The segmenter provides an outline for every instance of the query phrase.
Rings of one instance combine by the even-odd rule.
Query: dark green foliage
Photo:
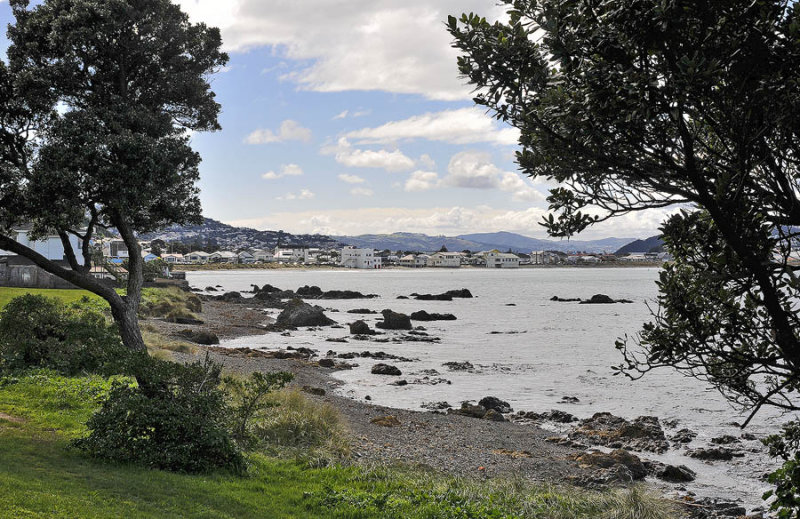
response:
[[[221,469],[242,473],[245,469],[245,460],[227,430],[225,394],[220,386],[221,366],[208,360],[183,365],[143,357],[141,364],[135,369],[140,385],[116,384],[101,407],[88,421],[90,436],[75,441],[74,445],[94,457],[121,462],[128,462],[155,468],[188,473],[198,473]]]
[[[0,318],[0,368],[7,370],[17,370],[41,367],[51,368],[67,375],[82,373],[95,373],[110,374],[123,372],[125,358],[131,354],[122,345],[116,327],[108,324],[104,315],[94,310],[86,309],[79,305],[69,306],[58,300],[38,295],[25,295],[14,299],[5,307]]]
[[[225,378],[225,388],[230,399],[229,410],[229,426],[236,441],[245,446],[253,445],[258,440],[252,431],[253,420],[259,417],[263,418],[263,411],[276,405],[266,399],[270,394],[281,389],[293,379],[293,374],[285,372],[265,373],[255,372],[247,379],[242,380],[230,377]]]
[[[764,495],[764,499],[776,497],[769,509],[777,512],[779,518],[784,519],[800,518],[800,422],[794,421],[784,425],[781,435],[772,435],[763,441],[769,447],[770,453],[773,457],[778,457],[784,460],[783,466],[768,476],[768,481],[776,485],[776,489],[768,492]]]

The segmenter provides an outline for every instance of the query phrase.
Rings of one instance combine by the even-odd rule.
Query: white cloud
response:
[[[365,116],[370,114],[372,110],[363,110],[352,112],[349,110],[345,110],[333,117],[333,120],[337,120],[349,118],[356,118]]]
[[[466,233],[508,231],[539,238],[548,238],[544,229],[539,224],[548,210],[541,208],[529,208],[517,211],[482,206],[474,207],[455,207],[416,208],[380,207],[319,211],[276,212],[262,218],[232,221],[226,223],[263,229],[282,229],[294,233],[321,233],[331,235],[354,235],[370,233],[420,232],[432,235],[442,234],[452,236]],[[612,236],[645,238],[657,234],[659,224],[675,210],[660,209],[629,214],[594,226],[574,239],[586,240]]]
[[[365,182],[365,179],[356,175],[346,174],[341,174],[337,177],[342,181],[349,184],[360,184]]]
[[[436,172],[417,170],[412,173],[404,186],[404,190],[409,192],[424,191],[432,189],[438,185],[439,178]]]
[[[448,174],[440,183],[445,186],[478,189],[497,189],[512,193],[512,200],[523,202],[535,202],[544,200],[544,195],[535,189],[516,173],[512,172],[504,172],[491,162],[490,156],[487,152],[465,151],[456,154],[452,157],[448,166]]]
[[[302,88],[326,92],[354,90],[377,90],[406,94],[419,94],[431,99],[448,100],[468,100],[472,91],[459,76],[456,63],[458,51],[451,47],[451,38],[444,26],[447,15],[473,11],[493,20],[503,15],[504,9],[493,0],[409,0],[353,0],[332,3],[328,0],[226,0],[176,0],[193,18],[221,28],[225,49],[235,53],[262,46],[277,47],[287,58],[304,62],[301,68],[282,76],[298,83]]]
[[[357,187],[350,190],[351,195],[356,196],[363,196],[367,197],[372,196],[374,195],[374,191],[372,189],[361,187]]]
[[[316,196],[313,192],[307,189],[303,189],[298,193],[288,193],[282,196],[276,197],[277,200],[303,200],[312,199]]]
[[[345,110],[333,117],[333,120],[344,119],[348,116],[349,110]]]
[[[283,120],[277,133],[275,133],[271,130],[267,129],[258,129],[249,134],[245,139],[246,144],[262,144],[283,142],[290,141],[297,141],[310,142],[312,135],[311,130],[300,125],[297,121],[291,120]]]
[[[418,162],[422,167],[429,170],[433,170],[435,168],[436,164],[435,160],[428,154],[424,154],[419,157]]]
[[[519,131],[495,120],[478,107],[471,107],[417,115],[403,120],[389,122],[379,127],[362,129],[350,132],[344,135],[358,144],[384,144],[419,139],[459,144],[489,143],[503,145],[516,145],[519,135]]]
[[[288,164],[282,166],[281,170],[277,173],[272,171],[262,174],[262,178],[268,180],[273,180],[281,178],[288,176],[299,176],[303,175],[303,171],[299,165],[295,164]]]
[[[398,150],[368,150],[353,148],[351,144],[344,138],[340,138],[335,146],[327,146],[322,148],[321,152],[328,155],[332,154],[337,162],[348,167],[365,168],[381,168],[391,172],[396,172],[408,170],[414,167],[414,161]]]

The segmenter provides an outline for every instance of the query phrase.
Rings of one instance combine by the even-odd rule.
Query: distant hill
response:
[[[546,240],[527,237],[519,234],[506,232],[459,235],[455,237],[433,236],[416,233],[398,233],[378,235],[377,234],[353,236],[334,236],[337,241],[358,247],[371,247],[379,250],[384,249],[408,251],[438,251],[443,245],[450,251],[470,250],[475,251],[496,249],[504,251],[527,252],[535,250],[556,250],[566,252],[582,251],[591,252],[610,252],[632,241],[632,238],[608,238],[591,241]]]
[[[616,251],[615,254],[619,255],[633,253],[662,252],[664,243],[661,238],[661,235],[656,235],[643,240],[636,240],[627,244]]]
[[[236,227],[206,217],[201,225],[188,225],[184,226],[174,225],[157,232],[140,235],[141,240],[150,241],[158,239],[168,242],[178,242],[190,245],[200,245],[205,246],[212,245],[229,250],[238,250],[248,248],[273,248],[279,245],[304,245],[309,247],[332,248],[342,246],[339,242],[327,236],[317,234],[311,235],[295,235],[281,231],[263,231],[242,227]]]

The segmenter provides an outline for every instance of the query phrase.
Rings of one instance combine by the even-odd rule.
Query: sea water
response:
[[[689,447],[709,447],[711,438],[727,434],[738,436],[743,432],[736,425],[747,417],[707,384],[666,367],[652,372],[637,381],[616,374],[613,368],[623,361],[614,345],[617,338],[634,337],[656,307],[658,268],[551,268],[491,269],[459,269],[317,270],[273,270],[190,272],[186,277],[194,288],[221,285],[225,291],[242,291],[268,283],[292,291],[303,285],[316,285],[324,290],[345,289],[380,295],[374,299],[315,301],[328,310],[325,314],[343,325],[361,318],[373,328],[381,316],[344,313],[350,309],[392,310],[408,314],[418,310],[456,315],[457,321],[413,322],[441,340],[437,343],[326,342],[328,338],[349,337],[348,329],[299,330],[286,337],[276,333],[224,341],[222,346],[262,348],[310,347],[324,355],[329,350],[343,352],[379,351],[419,360],[411,363],[387,361],[401,369],[405,380],[442,378],[451,383],[388,385],[398,378],[370,374],[370,369],[377,361],[357,357],[355,369],[335,372],[333,376],[343,382],[340,393],[359,400],[369,396],[376,405],[420,410],[423,403],[445,401],[457,408],[462,401],[476,401],[488,394],[509,402],[514,409],[540,412],[559,408],[583,419],[603,410],[628,419],[643,415],[657,416],[664,424],[667,435],[685,427],[699,433]],[[747,457],[728,462],[705,463],[685,456],[683,446],[662,455],[643,453],[643,457],[673,464],[684,464],[699,474],[697,480],[686,487],[700,495],[738,499],[750,508],[761,504],[760,495],[771,487],[759,478],[775,466],[757,441],[743,442]],[[779,423],[791,418],[764,409],[746,430],[760,437],[778,431]],[[423,301],[396,298],[414,293],[437,293],[460,288],[468,288],[475,298],[449,301]],[[587,299],[595,294],[605,294],[615,299],[628,299],[634,303],[589,305],[550,301],[551,297]],[[476,368],[471,372],[451,372],[442,364],[452,361],[469,361]],[[578,403],[561,403],[564,396],[578,398]]]

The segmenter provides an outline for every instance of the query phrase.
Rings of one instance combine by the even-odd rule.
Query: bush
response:
[[[782,466],[768,476],[768,481],[777,487],[765,493],[763,499],[775,498],[769,508],[773,511],[778,511],[778,518],[785,519],[800,517],[800,422],[793,421],[783,425],[783,430],[781,434],[771,435],[762,442],[769,447],[770,456],[781,458],[784,462]]]
[[[226,409],[225,396],[220,386],[221,366],[212,362],[206,357],[205,361],[184,365],[144,357],[140,366],[136,369],[139,385],[115,384],[102,406],[88,421],[90,436],[75,441],[74,445],[93,457],[122,462],[129,462],[150,467],[180,472],[197,473],[220,469],[241,473],[245,471],[245,460],[226,427]]]
[[[285,372],[265,373],[253,372],[249,379],[243,380],[231,377],[225,378],[225,387],[229,400],[229,426],[235,439],[242,445],[249,446],[258,443],[258,438],[254,433],[254,420],[264,418],[265,411],[277,404],[267,399],[271,393],[282,388],[293,379],[293,374]]]
[[[29,294],[14,299],[7,305],[0,316],[0,367],[6,370],[46,367],[67,375],[72,375],[82,372],[108,374],[121,373],[126,359],[131,353],[122,345],[117,329],[107,321],[102,313],[77,304],[69,306],[55,299]]]

